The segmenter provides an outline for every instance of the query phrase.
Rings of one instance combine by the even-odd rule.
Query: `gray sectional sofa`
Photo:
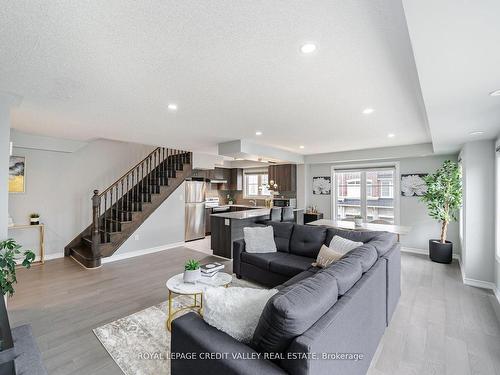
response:
[[[202,359],[198,356],[189,360],[177,358],[171,360],[172,375],[207,374],[290,374],[295,375],[318,374],[365,374],[380,340],[396,306],[400,295],[400,247],[395,235],[384,232],[364,232],[298,225],[290,223],[269,223],[273,228],[278,252],[260,254],[246,253],[244,240],[235,241],[233,253],[233,270],[237,276],[279,289],[278,293],[269,300],[262,314],[251,343],[247,346],[204,322],[202,318],[192,312],[174,320],[172,326],[172,353],[226,353],[223,359]],[[322,244],[328,244],[335,235],[364,243],[347,254],[341,259],[323,270],[312,266]]]

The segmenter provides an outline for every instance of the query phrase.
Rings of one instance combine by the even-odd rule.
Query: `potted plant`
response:
[[[30,250],[21,251],[21,246],[12,239],[8,239],[0,242],[0,289],[7,303],[7,296],[12,296],[15,292],[12,284],[17,283],[16,270],[19,261],[24,268],[29,269],[35,258],[35,254]]]
[[[227,197],[228,204],[231,205],[234,203],[234,200],[232,196],[230,195],[232,194],[227,194],[226,199]]]
[[[360,227],[363,223],[363,219],[362,216],[358,215],[357,215],[355,216],[354,217],[354,222],[356,227]]]
[[[427,186],[427,190],[421,198],[427,205],[430,216],[441,223],[441,230],[440,239],[429,239],[429,256],[432,261],[442,263],[451,263],[452,257],[453,246],[452,242],[447,240],[447,232],[449,222],[457,220],[458,211],[462,203],[461,171],[458,163],[448,160],[446,160],[443,164],[434,174],[430,174],[423,178]]]
[[[34,213],[30,214],[30,224],[33,225],[38,225],[40,221],[40,215],[37,213]]]
[[[200,262],[193,259],[189,260],[185,263],[185,268],[183,278],[184,282],[189,283],[194,283],[200,279],[201,275]]]

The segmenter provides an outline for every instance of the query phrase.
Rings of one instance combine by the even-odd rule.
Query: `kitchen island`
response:
[[[232,259],[232,254],[233,242],[236,240],[243,239],[243,228],[248,227],[257,226],[257,223],[269,219],[270,213],[270,208],[257,208],[259,207],[240,211],[228,212],[213,214],[211,216],[211,249],[213,250],[213,254],[222,257]],[[294,209],[295,212],[302,211],[301,209]]]

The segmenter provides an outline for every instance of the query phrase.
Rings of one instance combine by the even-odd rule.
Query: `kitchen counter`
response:
[[[231,212],[225,212],[213,214],[210,216],[215,217],[221,217],[231,219],[241,220],[258,217],[270,215],[270,208],[261,207],[257,207],[253,208],[253,206],[234,205],[228,206],[218,206],[221,207],[252,207],[252,209],[245,210],[241,211]],[[298,209],[293,209],[294,212],[303,211],[303,209]]]
[[[243,229],[246,227],[258,226],[260,222],[270,218],[270,208],[261,207],[254,208],[244,210],[228,212],[223,212],[210,215],[211,227],[211,247],[213,254],[219,256],[227,258],[232,258],[233,242],[244,238]],[[295,212],[303,211],[303,209],[294,209]],[[248,206],[236,205],[231,205],[242,207],[248,208]]]

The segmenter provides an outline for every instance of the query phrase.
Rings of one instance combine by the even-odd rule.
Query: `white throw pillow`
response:
[[[358,247],[363,245],[363,242],[356,242],[336,235],[332,239],[328,247],[339,253],[344,255],[345,254],[350,251]]]
[[[344,254],[342,254],[324,245],[323,244],[318,254],[316,262],[312,263],[312,265],[317,267],[324,268],[325,268],[334,262],[342,258]]]
[[[245,251],[249,253],[263,253],[276,252],[277,250],[276,245],[274,240],[274,236],[273,227],[269,226],[265,227],[247,227],[243,228],[245,244],[246,246]]]
[[[222,287],[208,288],[203,294],[203,319],[210,325],[226,333],[239,341],[246,343],[250,342],[258,323],[263,310],[267,302],[279,290],[275,289],[268,290],[251,288],[233,287],[226,288]]]

